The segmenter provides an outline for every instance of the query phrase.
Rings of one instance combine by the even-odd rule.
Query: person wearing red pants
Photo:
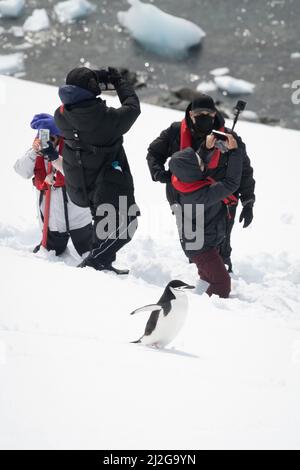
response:
[[[197,152],[191,146],[173,154],[169,162],[174,203],[173,210],[176,216],[180,237],[180,241],[183,249],[190,262],[196,264],[200,278],[209,284],[207,291],[208,296],[215,295],[224,298],[228,298],[231,290],[231,280],[219,251],[226,234],[226,219],[230,214],[229,207],[237,203],[237,199],[233,194],[238,188],[240,184],[242,173],[243,153],[239,146],[235,135],[226,134],[227,138],[225,142],[226,150],[229,155],[225,178],[217,182],[206,176],[206,170],[209,163],[214,156],[218,142],[213,134],[209,134]],[[204,120],[208,119],[210,113],[204,113]]]

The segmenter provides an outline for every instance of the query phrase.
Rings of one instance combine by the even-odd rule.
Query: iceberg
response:
[[[88,0],[68,0],[67,1],[59,2],[54,8],[55,13],[60,23],[64,23],[73,22],[89,15],[96,10],[96,6],[91,4]]]
[[[185,56],[188,49],[199,44],[206,35],[204,31],[198,26],[190,21],[168,14],[151,4],[147,3],[143,3],[139,0],[127,0],[131,7],[127,12],[120,11],[117,15],[118,20],[121,25],[128,30],[132,37],[146,49],[160,55],[181,58]]]
[[[4,1],[0,1],[0,17],[6,17],[15,18],[19,17],[22,13],[25,5],[25,1],[23,0],[2,0]]]
[[[50,21],[47,13],[45,9],[35,9],[30,17],[28,17],[23,26],[24,31],[29,32],[37,32],[42,30],[49,29],[50,25]]]
[[[1,55],[0,56],[0,74],[5,75],[13,75],[24,71],[24,54],[22,53],[13,53],[15,54]]]
[[[252,94],[256,85],[244,80],[238,79],[228,75],[223,76],[217,76],[213,78],[218,88],[222,91],[226,91],[228,94],[233,95],[248,94]]]

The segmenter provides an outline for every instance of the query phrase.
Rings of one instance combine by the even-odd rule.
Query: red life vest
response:
[[[172,186],[178,191],[184,193],[190,193],[208,186],[210,186],[216,183],[214,179],[210,177],[200,180],[189,183],[180,181],[175,175],[172,175],[171,180]],[[192,147],[192,135],[190,130],[187,125],[185,118],[181,123],[180,142],[180,151],[188,147]],[[211,161],[208,165],[208,169],[214,169],[218,167],[220,157],[221,153],[219,149],[216,149],[213,154]],[[237,205],[238,201],[235,195],[231,195],[224,199],[223,198],[223,203],[228,206]],[[220,131],[224,132],[226,128],[222,127]]]
[[[44,156],[38,155],[36,158],[34,170],[34,177],[33,181],[34,185],[39,191],[43,191],[48,189],[48,185],[44,182],[47,175]],[[65,187],[65,179],[62,173],[56,170],[55,176],[55,180],[54,187]],[[62,138],[60,138],[59,143],[59,154],[61,155],[62,153],[64,142]]]

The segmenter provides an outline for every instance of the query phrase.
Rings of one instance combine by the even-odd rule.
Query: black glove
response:
[[[171,182],[171,173],[170,171],[160,170],[162,171],[157,171],[154,176],[155,181],[158,181],[162,183],[167,183]]]
[[[122,80],[122,77],[118,70],[112,67],[108,67],[108,81],[116,88],[119,86]]]
[[[102,83],[107,84],[109,80],[109,72],[107,70],[103,69],[99,70],[96,70],[95,72],[97,76],[98,83]]]
[[[253,204],[246,204],[243,208],[241,213],[240,216],[239,221],[241,224],[244,220],[244,223],[243,228],[247,228],[251,223],[253,219]]]
[[[46,156],[51,163],[59,158],[59,154],[57,150],[54,147],[53,143],[50,141],[48,141],[48,147],[41,150],[40,152],[45,158]]]

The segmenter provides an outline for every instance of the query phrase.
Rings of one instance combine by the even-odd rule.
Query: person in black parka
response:
[[[68,195],[75,204],[81,207],[90,207],[94,220],[94,227],[93,248],[90,254],[79,267],[89,266],[98,270],[113,269],[111,264],[115,261],[117,251],[130,241],[136,229],[138,209],[135,203],[133,181],[128,161],[123,146],[123,135],[128,132],[140,114],[140,105],[139,100],[132,86],[122,78],[116,69],[94,71],[85,67],[72,69],[66,79],[66,85],[59,88],[59,95],[63,104],[55,113],[55,121],[64,138],[65,142],[63,153],[63,167]],[[101,92],[100,83],[112,84],[116,90],[122,106],[117,109],[107,106],[105,101],[99,97]],[[111,231],[109,223],[106,224],[107,212],[102,208],[109,203],[116,211],[116,223],[115,230]],[[127,205],[131,212],[121,210],[120,197],[126,198]]]
[[[198,150],[213,129],[225,132],[231,132],[225,126],[224,119],[220,113],[216,108],[213,99],[209,96],[204,94],[193,101],[187,108],[184,122],[173,122],[170,127],[163,131],[160,136],[153,141],[148,148],[147,161],[153,181],[157,181],[166,184],[167,198],[171,206],[174,202],[174,199],[172,187],[170,183],[170,172],[166,170],[165,165],[168,159],[176,152],[190,145],[194,150]],[[253,169],[246,151],[246,147],[241,138],[234,133],[236,139],[239,147],[243,153],[243,166],[241,182],[239,188],[235,191],[235,195],[240,199],[243,207],[240,217],[240,222],[244,221],[244,227],[248,227],[251,223],[253,219],[253,207],[255,200],[255,181],[253,177]],[[236,212],[236,205],[233,205],[228,208],[229,215],[227,222],[226,234],[219,248],[222,257],[230,272],[232,271],[231,254],[232,249],[230,240]],[[223,152],[207,169],[207,175],[219,181],[225,177],[229,156],[228,152]],[[186,143],[182,141],[188,136]]]

